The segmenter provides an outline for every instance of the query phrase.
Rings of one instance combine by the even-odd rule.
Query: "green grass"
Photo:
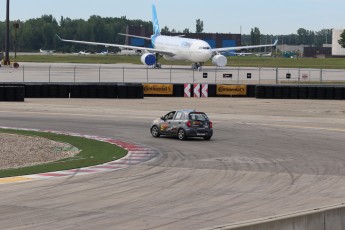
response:
[[[28,131],[5,129],[0,129],[0,133],[6,133],[22,135],[37,136],[49,139],[55,141],[63,142],[68,143],[76,147],[82,151],[75,156],[70,158],[63,159],[55,162],[44,164],[34,166],[11,169],[0,170],[0,177],[6,177],[24,175],[63,170],[71,169],[96,165],[108,162],[124,157],[127,153],[127,151],[117,146],[112,144],[80,137],[69,136],[51,133],[42,132]]]
[[[246,56],[248,57],[228,57],[228,66],[237,67],[264,67],[297,68],[306,68],[329,69],[345,69],[345,58],[327,58],[323,59],[307,58],[283,58]],[[57,54],[53,55],[17,55],[17,62],[34,62],[57,63],[85,63],[108,64],[128,63],[137,64],[142,64],[140,60],[140,56],[136,56],[100,55],[73,55],[69,54],[64,55]],[[190,65],[190,62],[181,62],[183,61],[176,62],[166,61],[160,58],[160,62],[164,65]],[[207,65],[212,66],[211,60],[205,64]]]

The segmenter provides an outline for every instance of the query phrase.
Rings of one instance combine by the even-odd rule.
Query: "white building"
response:
[[[340,36],[344,31],[344,29],[333,29],[332,32],[332,56],[345,56],[345,48],[342,48],[338,41],[339,39],[340,41]]]

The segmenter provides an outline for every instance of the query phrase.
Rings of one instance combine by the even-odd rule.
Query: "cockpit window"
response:
[[[199,49],[203,49],[208,50],[211,48],[209,47],[199,47]]]

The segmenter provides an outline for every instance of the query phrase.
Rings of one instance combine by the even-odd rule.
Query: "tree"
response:
[[[342,46],[340,47],[345,48],[345,29],[340,36],[340,38],[342,39],[338,40],[338,43]]]
[[[261,34],[259,28],[255,27],[256,28],[252,28],[251,31],[251,44],[254,45],[258,45],[260,44],[260,40]]]
[[[190,30],[187,28],[186,27],[183,31],[184,34],[186,34],[190,33]]]
[[[164,34],[170,33],[170,29],[166,26],[161,29],[161,33]]]
[[[196,22],[196,33],[202,33],[204,29],[204,25],[203,21],[202,21],[199,19],[197,19]]]

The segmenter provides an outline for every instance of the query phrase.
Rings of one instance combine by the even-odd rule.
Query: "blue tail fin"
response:
[[[152,17],[153,29],[153,34],[151,38],[152,40],[152,44],[154,48],[154,45],[156,37],[160,35],[160,27],[158,21],[157,12],[156,14],[156,9],[155,5],[152,5],[152,13],[153,19]]]

